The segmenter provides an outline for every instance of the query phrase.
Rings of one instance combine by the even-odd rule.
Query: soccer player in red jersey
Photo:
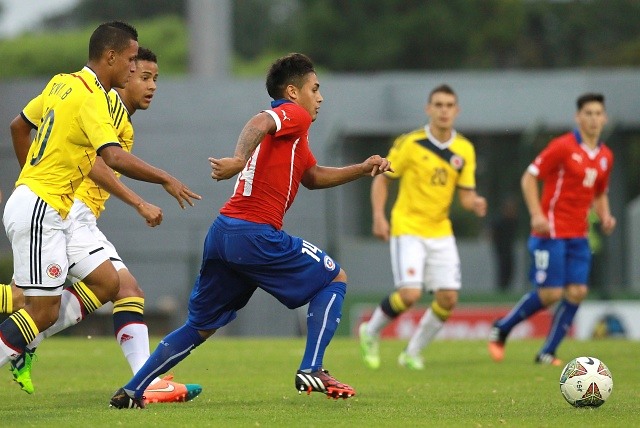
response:
[[[267,90],[273,101],[270,108],[252,117],[241,131],[233,157],[210,159],[213,180],[223,180],[238,175],[234,193],[213,223],[205,240],[202,264],[190,297],[187,323],[164,338],[145,364],[126,385],[114,394],[110,401],[111,407],[122,408],[145,407],[144,392],[151,379],[173,367],[220,328],[232,321],[238,310],[244,307],[257,288],[263,289],[291,309],[308,304],[306,349],[295,378],[295,386],[298,391],[321,392],[332,398],[349,398],[356,394],[352,387],[338,381],[325,370],[322,363],[325,350],[333,336],[340,320],[347,279],[346,274],[330,256],[313,244],[282,230],[283,217],[293,202],[300,184],[310,189],[334,187],[366,176],[374,176],[391,170],[389,161],[375,154],[359,164],[342,167],[319,166],[309,146],[308,129],[316,118],[323,99],[319,90],[319,82],[312,63],[305,55],[294,53],[278,59],[270,68],[266,81]]]
[[[537,289],[525,295],[509,313],[494,324],[489,343],[489,353],[494,361],[501,361],[504,357],[504,344],[509,333],[517,324],[542,309],[559,302],[550,331],[544,344],[534,360],[538,363],[560,366],[563,362],[555,356],[556,350],[570,327],[580,304],[589,292],[587,284],[591,263],[591,254],[587,239],[589,210],[593,207],[601,222],[602,231],[606,234],[611,234],[617,222],[611,214],[607,192],[613,161],[613,153],[600,139],[601,132],[607,121],[604,98],[601,94],[587,93],[577,98],[576,129],[553,139],[528,167],[521,180],[523,195],[531,217],[531,235],[527,245],[532,259],[530,278]],[[538,179],[543,183],[542,194],[538,193]]]

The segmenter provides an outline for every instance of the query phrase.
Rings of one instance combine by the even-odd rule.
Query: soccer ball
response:
[[[613,384],[611,373],[605,364],[597,358],[591,357],[578,357],[569,362],[564,368],[560,377],[560,391],[567,402],[575,407],[599,407],[604,403],[612,392]]]

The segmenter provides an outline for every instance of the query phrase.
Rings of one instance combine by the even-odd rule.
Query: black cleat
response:
[[[300,394],[305,390],[309,396],[311,392],[320,392],[326,394],[328,398],[332,398],[336,399],[341,398],[346,399],[354,396],[356,392],[351,386],[340,382],[330,375],[328,371],[323,369],[310,373],[306,373],[302,371],[298,370],[296,375],[295,384],[296,389]]]
[[[145,402],[144,397],[137,399],[129,396],[122,387],[115,392],[110,401],[110,407],[119,409],[134,408],[138,408],[142,409],[145,408]]]

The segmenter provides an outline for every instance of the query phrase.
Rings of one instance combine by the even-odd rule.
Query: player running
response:
[[[245,306],[257,288],[263,289],[291,309],[309,304],[307,316],[307,341],[303,358],[295,376],[295,389],[301,392],[319,392],[334,398],[347,398],[356,395],[352,387],[335,379],[323,366],[324,353],[338,326],[347,285],[347,275],[330,256],[311,243],[282,231],[283,217],[293,203],[300,184],[310,189],[329,188],[367,176],[373,176],[390,170],[389,161],[376,155],[359,164],[339,168],[319,166],[309,146],[308,129],[316,118],[322,101],[319,82],[311,60],[302,54],[291,54],[277,60],[270,68],[266,81],[267,90],[273,101],[270,108],[256,115],[247,122],[238,139],[234,156],[226,158],[210,158],[213,180],[226,180],[238,174],[234,195],[228,200],[211,226],[205,242],[201,267],[190,297],[187,323],[165,337],[138,373],[111,397],[110,406],[117,408],[145,407],[144,390],[152,379],[175,366],[219,329],[235,319],[237,311]]]
[[[586,298],[588,291],[587,283],[591,264],[591,253],[588,242],[588,213],[592,206],[600,219],[602,231],[606,234],[612,233],[617,221],[611,214],[607,192],[613,161],[613,152],[599,139],[607,119],[604,96],[600,94],[588,93],[577,98],[576,129],[552,140],[527,169],[522,176],[521,185],[525,201],[531,217],[531,235],[528,241],[528,248],[532,262],[529,276],[536,289],[526,294],[506,316],[496,321],[492,329],[488,348],[491,358],[497,362],[504,360],[506,338],[516,325],[544,308],[548,308],[559,301],[548,336],[541,349],[535,358],[535,362],[560,366],[563,362],[556,357],[556,350],[568,331],[581,302]],[[541,198],[538,187],[538,181],[542,181],[543,185]]]

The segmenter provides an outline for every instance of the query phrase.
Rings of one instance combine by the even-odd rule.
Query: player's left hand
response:
[[[485,198],[481,196],[478,196],[474,199],[473,204],[473,212],[479,217],[484,217],[487,213],[487,203],[486,198]]]
[[[604,217],[601,221],[601,227],[600,225],[602,232],[606,235],[610,235],[613,231],[614,230],[616,225],[616,221],[615,217],[608,215],[610,216]]]
[[[391,167],[391,163],[387,159],[382,157],[378,155],[373,155],[364,161],[362,165],[365,172],[370,174],[372,177],[383,173],[388,171],[393,172],[395,171]]]
[[[185,202],[191,206],[194,206],[194,202],[192,199],[201,201],[202,197],[194,192],[176,178],[171,176],[167,182],[163,184],[164,189],[176,199],[182,209],[185,209]]]

